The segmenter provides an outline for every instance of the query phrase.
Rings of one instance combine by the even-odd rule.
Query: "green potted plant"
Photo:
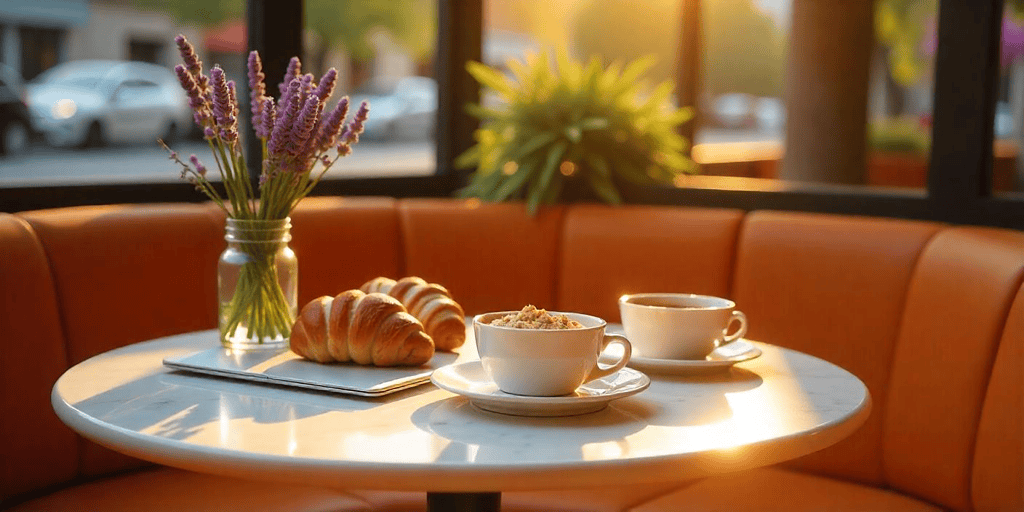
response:
[[[552,64],[548,54],[529,56],[525,62],[509,60],[510,76],[478,62],[469,62],[466,69],[478,82],[496,95],[496,106],[468,105],[467,111],[482,120],[482,126],[475,134],[476,144],[457,158],[456,167],[475,168],[468,185],[458,195],[496,202],[512,199],[525,200],[529,213],[534,214],[541,204],[551,204],[581,192],[612,204],[622,203],[618,184],[623,181],[641,184],[671,184],[678,175],[696,171],[696,166],[685,154],[689,142],[678,133],[678,126],[692,118],[691,108],[677,108],[671,103],[672,83],[667,80],[651,90],[641,78],[654,62],[650,56],[626,64],[614,63],[605,68],[596,56],[584,65],[560,51]]]

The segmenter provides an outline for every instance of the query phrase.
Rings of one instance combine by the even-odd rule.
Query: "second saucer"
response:
[[[443,367],[433,372],[430,380],[440,388],[467,398],[478,408],[497,413],[522,416],[567,416],[584,414],[602,410],[612,401],[638,393],[650,386],[650,378],[640,371],[625,367],[613,374],[583,384],[573,394],[553,397],[538,397],[514,395],[501,391],[487,375],[479,360]]]

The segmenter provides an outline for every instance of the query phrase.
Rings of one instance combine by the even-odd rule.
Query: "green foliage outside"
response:
[[[932,57],[924,55],[922,51],[922,44],[937,22],[939,5],[937,0],[876,0],[874,21],[876,40],[886,47],[890,74],[897,83],[906,86],[911,86],[917,83],[928,73]],[[1016,18],[1018,22],[1024,20],[1024,0],[1007,0],[1006,4],[1007,14]]]
[[[436,8],[434,0],[305,0],[305,24],[323,39],[329,47],[340,46],[346,48],[353,59],[364,61],[372,58],[374,50],[368,38],[375,30],[382,29],[387,30],[401,47],[415,60],[423,60],[433,55],[437,26]]]
[[[871,150],[883,152],[912,153],[923,156],[927,155],[930,149],[930,130],[921,124],[919,119],[912,117],[899,117],[869,122],[868,128],[868,146]]]
[[[758,96],[779,97],[783,95],[787,38],[771,18],[755,9],[751,0],[705,0],[702,15],[704,62],[702,79],[706,92],[713,96],[731,92],[747,93]],[[656,80],[676,79],[680,23],[679,0],[591,0],[581,10],[576,20],[573,42],[576,54],[582,57],[597,55],[606,63],[616,60],[631,60],[646,55],[658,55],[659,59],[649,74]]]
[[[434,0],[304,0],[305,26],[312,31],[325,43],[322,52],[328,48],[341,47],[347,50],[354,61],[369,61],[374,55],[374,50],[370,43],[370,38],[376,30],[386,30],[405,51],[416,61],[427,60],[433,54],[437,27],[437,14]],[[245,14],[245,0],[205,0],[198,2],[191,0],[133,0],[135,6],[141,9],[169,12],[180,23],[191,23],[206,27],[215,26],[228,20],[242,18]],[[310,60],[315,62],[323,60],[323,54],[314,56]]]
[[[887,59],[890,74],[897,83],[906,86],[912,86],[920,80],[928,68],[931,59],[921,51],[922,42],[932,21],[936,18],[938,7],[937,0],[877,0],[875,6],[874,22],[876,40],[887,48]]]
[[[617,185],[620,180],[643,184],[671,184],[673,179],[683,173],[695,171],[695,164],[684,154],[688,142],[678,133],[678,126],[692,117],[691,109],[677,109],[670,104],[673,82],[664,81],[652,91],[647,90],[642,77],[654,62],[652,58],[642,58],[625,65],[618,61],[605,68],[596,57],[583,64],[560,51],[553,66],[549,55],[531,56],[525,63],[514,60],[507,62],[513,78],[481,63],[470,62],[466,68],[476,80],[500,96],[501,106],[492,108],[476,105],[468,105],[469,112],[484,122],[475,135],[477,143],[455,161],[458,167],[476,169],[468,186],[459,193],[464,197],[475,197],[496,202],[508,199],[524,199],[530,214],[535,213],[541,204],[553,204],[563,198],[563,190],[582,185],[603,201],[614,204],[622,201]]]
[[[245,13],[245,5],[244,0],[203,0],[199,2],[187,0],[132,0],[136,7],[144,10],[164,12],[171,14],[178,23],[191,23],[206,27],[215,26],[229,20],[241,18]]]

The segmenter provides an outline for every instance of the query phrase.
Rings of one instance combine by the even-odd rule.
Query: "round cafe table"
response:
[[[83,436],[120,452],[160,464],[201,472],[276,482],[338,484],[346,488],[427,492],[428,508],[439,510],[499,510],[501,492],[684,481],[776,463],[816,451],[847,437],[865,421],[870,411],[870,396],[863,382],[838,366],[799,352],[752,341],[763,355],[715,374],[702,376],[650,374],[651,386],[642,392],[612,402],[602,411],[567,417],[519,417],[480,410],[464,398],[428,383],[381,397],[366,398],[207,376],[174,370],[162,364],[164,359],[218,346],[215,331],[204,331],[142,342],[103,353],[70,368],[54,385],[51,402],[59,418]],[[471,330],[459,360],[476,360]]]

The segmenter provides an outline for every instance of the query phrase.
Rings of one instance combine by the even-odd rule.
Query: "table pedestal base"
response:
[[[500,512],[501,493],[447,493],[427,492],[427,512]]]

